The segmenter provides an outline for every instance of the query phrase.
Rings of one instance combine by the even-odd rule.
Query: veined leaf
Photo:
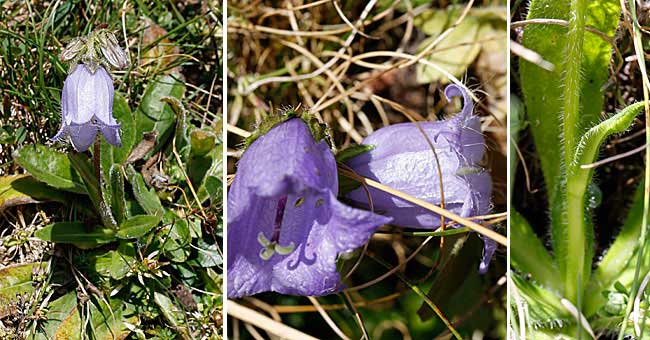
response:
[[[113,108],[113,115],[117,122],[121,124],[121,135],[122,147],[116,147],[109,144],[102,137],[101,148],[101,162],[106,182],[109,182],[109,172],[113,164],[124,164],[133,147],[136,143],[135,119],[125,99],[120,94],[116,94],[114,99]],[[140,135],[138,141],[143,137]]]
[[[35,236],[43,240],[52,242],[73,244],[80,248],[85,249],[94,248],[102,244],[108,243],[115,240],[115,234],[113,230],[106,228],[98,228],[90,231],[84,223],[76,222],[62,222],[49,225],[35,232]]]
[[[145,132],[157,131],[160,141],[165,140],[169,135],[176,119],[174,112],[167,103],[160,100],[164,97],[173,97],[178,99],[182,98],[185,91],[185,85],[170,74],[156,79],[148,85],[141,103],[136,112],[136,141],[141,139]]]
[[[562,283],[556,266],[550,255],[523,216],[521,216],[516,210],[510,209],[510,235],[511,265],[524,275],[530,276],[531,280],[541,286],[557,291],[561,291]]]
[[[126,169],[127,175],[133,189],[133,193],[138,203],[147,214],[162,216],[164,212],[160,199],[154,189],[148,189],[141,174],[136,171],[130,164]]]
[[[0,269],[0,318],[3,318],[12,313],[11,307],[13,302],[17,302],[17,297],[26,294],[31,294],[34,290],[34,284],[32,281],[33,273],[43,269],[46,264],[39,262],[34,263],[28,263],[8,266]]]
[[[152,229],[159,224],[161,220],[161,216],[149,215],[139,215],[131,218],[120,224],[119,228],[117,232],[117,237],[123,239],[138,238],[143,236]]]
[[[9,207],[26,204],[35,203],[42,201],[55,201],[64,203],[67,202],[65,194],[49,186],[43,182],[38,181],[30,175],[24,174],[20,175],[13,175],[0,177],[0,211]]]
[[[15,161],[22,167],[39,180],[55,188],[81,194],[86,194],[86,189],[81,178],[72,167],[66,154],[54,150],[43,145],[28,145],[17,150],[13,155]]]

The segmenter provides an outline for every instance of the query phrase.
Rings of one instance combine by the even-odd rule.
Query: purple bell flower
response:
[[[324,141],[316,142],[306,123],[297,117],[274,126],[270,131],[256,139],[247,149],[239,163],[237,173],[228,195],[228,298],[235,298],[272,290],[284,294],[310,296],[325,295],[337,292],[344,288],[336,268],[336,261],[339,254],[349,252],[363,245],[381,225],[388,223],[392,219],[349,207],[337,200],[338,183],[336,163],[328,144]]]
[[[454,96],[463,96],[464,104],[462,111],[451,118],[444,121],[419,123],[435,148],[442,172],[445,208],[463,217],[482,215],[489,212],[490,206],[492,182],[489,173],[478,165],[485,152],[485,146],[478,116],[472,115],[473,105],[470,96],[463,88],[452,84],[445,89],[445,95],[449,101]],[[439,172],[433,152],[422,133],[414,123],[401,123],[381,128],[364,139],[363,144],[374,145],[374,149],[355,157],[346,163],[360,175],[437,205],[441,203]],[[406,227],[428,229],[435,229],[440,226],[441,220],[440,216],[426,209],[374,188],[369,189],[375,211],[394,218],[392,224]],[[485,247],[482,261],[479,270],[484,273],[496,248],[496,243],[492,240],[485,238]],[[368,196],[364,188],[357,188],[346,196],[362,206],[368,206]]]
[[[62,127],[51,141],[61,141],[69,137],[75,150],[82,152],[87,150],[94,141],[98,130],[102,133],[109,144],[121,147],[120,126],[112,116],[112,112],[114,93],[113,80],[106,70],[100,65],[93,74],[86,65],[80,64],[75,66],[74,70],[65,80],[61,101],[62,117]]]

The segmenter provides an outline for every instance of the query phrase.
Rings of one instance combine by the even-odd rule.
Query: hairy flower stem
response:
[[[585,195],[588,183],[572,180],[580,173],[588,170],[581,169],[573,160],[581,134],[580,123],[580,115],[581,81],[580,76],[583,54],[583,47],[587,4],[585,0],[571,0],[571,18],[569,24],[569,31],[567,41],[567,59],[564,82],[565,89],[564,96],[563,128],[565,173],[562,179],[562,188],[561,192],[565,193],[564,205],[560,210],[558,218],[560,219],[559,228],[566,229],[566,240],[560,243],[565,249],[559,249],[559,255],[567,257],[558,262],[565,264],[559,268],[563,274],[565,297],[580,309],[581,296],[584,285],[588,280],[588,271],[589,267],[586,263],[589,259],[587,255],[589,249],[587,237],[589,235],[587,217],[585,213]]]
[[[94,143],[93,152],[93,163],[95,176],[99,185],[99,198],[100,200],[98,209],[101,218],[105,226],[110,228],[114,230],[118,230],[118,224],[114,217],[110,208],[106,202],[106,199],[104,193],[104,181],[102,176],[101,165],[101,139],[100,135],[97,135]]]

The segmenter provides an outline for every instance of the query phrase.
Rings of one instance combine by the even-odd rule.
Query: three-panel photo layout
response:
[[[638,0],[227,0],[0,0],[0,340],[491,340],[650,339],[650,76],[650,3]]]

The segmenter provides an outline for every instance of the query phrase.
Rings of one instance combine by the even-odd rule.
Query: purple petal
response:
[[[339,291],[344,288],[336,268],[336,260],[339,254],[351,251],[365,243],[379,226],[389,222],[390,218],[345,206],[336,199],[337,178],[335,160],[325,141],[316,143],[304,122],[299,119],[292,119],[275,127],[265,135],[257,139],[246,151],[239,164],[237,174],[228,195],[228,232],[227,239],[229,251],[228,262],[228,297],[233,298],[269,291],[298,295],[325,295]],[[265,248],[259,239],[261,235],[265,242],[274,241],[283,247],[294,249],[288,254],[274,253],[266,259],[261,253]]]
[[[437,152],[439,168],[434,154],[422,131],[413,123],[397,124],[379,129],[364,140],[362,144],[373,145],[374,149],[348,161],[348,165],[360,175],[436,205],[441,205],[442,199],[440,184],[440,177],[442,177],[445,209],[464,217],[482,215],[489,212],[492,186],[490,175],[478,165],[485,153],[485,143],[481,130],[479,118],[472,114],[473,104],[469,95],[461,86],[449,85],[445,90],[445,95],[449,101],[454,96],[463,96],[464,104],[462,111],[448,120],[436,122],[424,122],[418,123]],[[373,206],[377,212],[394,218],[393,224],[406,227],[430,229],[434,229],[440,226],[441,220],[439,215],[382,191],[369,188]],[[370,207],[367,193],[362,187],[346,194],[354,202],[365,207]],[[496,247],[495,241],[485,240],[486,247],[480,270],[487,270],[487,266]]]
[[[309,188],[316,189],[327,188],[336,194],[338,189],[338,179],[336,175],[336,164],[328,145],[324,142],[315,142],[306,124],[299,119],[292,119],[275,127],[268,133],[260,137],[254,142],[255,147],[248,147],[241,160],[236,177],[245,189],[245,193],[253,192],[258,196],[268,197],[277,196],[281,193],[292,192],[299,192]],[[245,197],[241,197],[234,200],[232,209],[229,207],[229,216],[236,217],[249,208],[249,200]]]
[[[92,123],[80,124],[75,124],[73,123],[67,127],[67,131],[73,146],[77,151],[82,152],[88,150],[95,140],[97,132],[97,128]]]
[[[109,144],[118,147],[122,146],[120,131],[121,124],[111,125],[100,124],[99,128],[102,134],[105,138]]]
[[[484,274],[486,273],[494,253],[497,247],[497,243],[493,240],[486,237],[482,236],[484,242],[484,246],[483,255],[479,267],[479,273]]]
[[[120,126],[112,116],[112,110],[114,95],[114,91],[112,78],[104,68],[100,67],[93,74],[85,65],[81,64],[75,67],[65,81],[61,99],[62,117],[62,127],[52,140],[59,141],[69,137],[76,151],[86,151],[94,140],[96,133],[100,130],[109,143],[115,146],[121,146]]]

